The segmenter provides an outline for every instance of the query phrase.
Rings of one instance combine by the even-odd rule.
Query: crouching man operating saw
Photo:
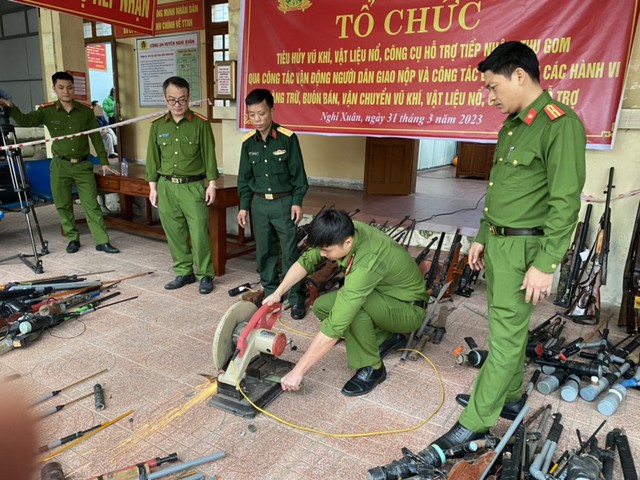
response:
[[[344,287],[318,297],[313,306],[314,313],[322,322],[321,329],[294,368],[280,380],[284,391],[298,391],[305,374],[330,351],[340,338],[344,338],[349,368],[356,369],[356,374],[343,386],[342,393],[347,396],[356,396],[368,393],[386,378],[386,372],[382,359],[387,352],[405,345],[405,334],[416,330],[422,324],[428,299],[422,274],[409,254],[391,238],[375,228],[361,222],[355,222],[344,212],[326,209],[314,219],[309,229],[308,242],[312,248],[304,253],[290,269],[276,291],[264,299],[263,304],[270,305],[279,302],[284,293],[311,273],[326,259],[336,261],[345,274]]]

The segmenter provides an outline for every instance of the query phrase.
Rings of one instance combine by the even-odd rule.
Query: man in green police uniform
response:
[[[189,83],[182,77],[170,77],[163,82],[164,98],[169,110],[167,114],[153,121],[149,137],[146,165],[146,178],[150,186],[149,199],[152,205],[158,207],[160,219],[166,236],[173,261],[173,269],[177,276],[174,280],[166,284],[165,288],[171,290],[180,288],[199,279],[199,292],[206,295],[212,291],[214,274],[208,224],[208,206],[214,203],[216,195],[215,180],[219,177],[217,168],[214,139],[211,127],[205,117],[200,116],[189,109]],[[195,276],[193,270],[194,262],[196,266]],[[189,245],[189,236],[191,241],[191,249]]]
[[[88,136],[84,135],[57,141],[52,144],[53,157],[50,169],[50,176],[53,199],[58,213],[63,231],[69,241],[66,251],[75,254],[80,248],[79,234],[76,225],[73,209],[72,187],[75,183],[88,226],[96,244],[96,250],[108,253],[116,253],[120,251],[110,244],[101,210],[97,200],[98,193],[92,163],[87,160],[90,152],[88,138],[90,138],[102,166],[103,175],[108,172],[120,174],[110,167],[100,133],[96,131]],[[24,114],[8,100],[0,99],[0,106],[9,108],[10,116],[21,126],[32,127],[44,124],[53,137],[74,134],[99,127],[91,106],[74,101],[74,79],[68,72],[57,72],[52,75],[53,88],[58,101],[42,105],[35,111]]]
[[[240,226],[246,227],[248,210],[251,206],[253,234],[256,240],[257,265],[265,295],[270,295],[279,284],[278,260],[278,238],[282,255],[282,271],[287,271],[298,257],[297,236],[297,225],[302,219],[302,202],[308,186],[302,155],[297,136],[291,131],[273,122],[274,98],[270,91],[265,89],[255,89],[248,94],[245,100],[248,117],[256,129],[244,136],[237,183],[240,200],[240,207],[237,219]],[[291,316],[295,319],[302,319],[306,314],[305,300],[301,285],[297,284],[290,289],[288,301],[291,306]]]
[[[513,421],[523,406],[522,394],[525,352],[530,318],[537,302],[547,296],[552,287],[553,274],[569,244],[580,207],[580,195],[585,179],[585,153],[586,137],[582,122],[570,108],[553,100],[548,92],[542,90],[539,81],[539,63],[533,50],[519,42],[506,42],[497,47],[477,68],[484,74],[490,102],[508,116],[500,131],[486,196],[484,214],[478,234],[469,251],[469,266],[476,271],[485,267],[489,313],[488,357],[480,371],[471,396],[458,394],[457,401],[466,406],[455,425],[444,435],[435,441],[442,449],[483,437],[499,416]]]
[[[313,311],[322,322],[320,331],[292,371],[281,379],[282,390],[298,390],[305,373],[330,351],[340,338],[344,338],[349,367],[358,371],[344,386],[341,392],[347,396],[356,396],[368,393],[386,378],[386,372],[382,359],[390,350],[406,345],[404,334],[414,331],[422,325],[428,299],[422,274],[411,256],[394,240],[377,229],[361,222],[353,222],[347,213],[330,209],[322,212],[312,221],[307,241],[312,248],[304,253],[287,273],[280,286],[262,302],[269,305],[279,302],[283,293],[314,271],[325,259],[336,260],[345,274],[344,286],[338,290],[322,295],[314,302]]]

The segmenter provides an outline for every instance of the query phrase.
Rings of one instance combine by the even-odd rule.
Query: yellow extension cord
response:
[[[432,418],[440,409],[444,403],[445,397],[442,379],[436,367],[423,353],[413,349],[399,349],[396,351],[408,351],[416,353],[426,360],[433,369],[439,384],[440,390],[440,403],[434,412],[427,416],[419,423],[413,426],[402,429],[355,433],[335,433],[318,430],[310,427],[301,426],[285,420],[259,407],[252,402],[241,388],[239,384],[233,362],[231,365],[232,371],[236,384],[236,388],[254,409],[283,424],[296,429],[334,438],[353,438],[404,433],[416,430],[421,427]],[[299,331],[289,327],[280,320],[279,323],[289,330],[308,337],[313,337],[307,333]]]

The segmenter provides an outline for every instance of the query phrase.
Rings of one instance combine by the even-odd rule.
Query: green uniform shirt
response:
[[[568,106],[554,101],[546,90],[528,107],[518,114],[509,115],[500,131],[486,195],[484,215],[476,241],[485,245],[489,224],[502,227],[519,228],[540,228],[544,230],[540,250],[532,265],[544,273],[553,273],[559,264],[570,242],[580,207],[580,196],[585,180],[585,157],[586,137],[582,121]]]
[[[53,137],[75,134],[88,130],[98,128],[96,117],[90,106],[74,101],[71,111],[67,112],[58,100],[54,102],[41,105],[35,111],[25,114],[20,111],[18,107],[14,106],[10,109],[10,115],[19,126],[30,127],[45,125]],[[99,132],[95,132],[89,135],[83,135],[68,139],[52,142],[52,151],[54,155],[70,158],[81,158],[89,155],[90,151],[88,140],[90,138],[99,160],[102,165],[109,165],[106,152]]]
[[[418,300],[428,301],[423,276],[414,260],[402,246],[379,230],[361,222],[354,222],[355,232],[352,250],[348,256],[337,261],[345,273],[344,286],[338,290],[336,300],[328,318],[322,322],[320,331],[331,338],[340,338],[348,328],[357,313],[362,307],[369,295],[375,290],[384,295],[409,303]],[[297,262],[310,274],[325,260],[321,255],[318,247],[304,252]]]
[[[243,141],[237,182],[240,201],[240,209],[249,210],[253,193],[273,194],[291,192],[293,199],[292,205],[301,206],[304,196],[308,189],[308,183],[299,142],[297,136],[291,131],[274,123],[265,142],[259,132],[251,132],[245,136]]]
[[[216,158],[214,137],[209,123],[188,109],[183,118],[176,124],[170,112],[153,121],[150,131],[146,162],[146,174],[145,179],[149,182],[157,182],[160,175],[183,177],[197,176],[204,174],[209,181],[219,178]]]

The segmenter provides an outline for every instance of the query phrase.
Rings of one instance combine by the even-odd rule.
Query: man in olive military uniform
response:
[[[537,302],[546,297],[552,288],[553,274],[570,242],[580,207],[580,195],[585,179],[585,155],[586,137],[582,121],[569,107],[553,100],[539,83],[539,63],[533,50],[519,42],[507,42],[497,47],[477,68],[483,72],[490,102],[508,116],[500,131],[486,196],[484,214],[478,234],[469,251],[469,266],[476,271],[485,268],[489,317],[488,357],[480,371],[471,395],[458,395],[457,401],[466,406],[453,428],[434,442],[444,449],[482,437],[493,425],[499,416],[513,421],[523,406],[522,394],[525,353],[530,318]]]
[[[146,178],[150,186],[149,201],[158,208],[161,222],[166,235],[173,262],[173,269],[177,277],[165,285],[166,290],[178,289],[199,279],[199,293],[208,295],[213,289],[213,271],[211,247],[208,226],[208,206],[214,203],[216,195],[215,180],[219,177],[217,167],[214,139],[211,127],[206,118],[195,113],[189,109],[189,83],[181,77],[169,77],[163,84],[164,98],[170,112],[152,122],[149,138],[146,163]],[[194,262],[196,267],[195,275],[193,269]]]
[[[255,89],[248,94],[245,100],[247,115],[256,130],[247,134],[243,140],[237,184],[240,203],[237,219],[240,226],[247,227],[247,212],[251,207],[252,228],[256,243],[257,266],[265,296],[273,293],[279,284],[278,253],[278,239],[282,255],[282,271],[286,272],[299,256],[297,244],[297,226],[302,218],[302,202],[308,186],[301,150],[297,136],[291,131],[273,122],[274,98],[270,91],[265,89]],[[293,319],[302,319],[306,314],[305,299],[301,284],[291,287],[288,298]]]
[[[58,213],[63,231],[69,241],[66,251],[75,254],[80,248],[79,234],[76,225],[73,209],[72,187],[75,183],[88,226],[96,244],[96,250],[108,253],[116,253],[120,251],[110,244],[101,210],[97,200],[98,193],[92,163],[87,159],[90,152],[88,138],[90,138],[102,166],[103,175],[108,172],[120,174],[110,167],[100,133],[97,131],[87,136],[83,135],[68,139],[55,141],[52,145],[53,158],[51,163],[50,174],[53,199]],[[44,124],[48,129],[52,137],[74,134],[99,127],[91,106],[74,101],[74,79],[68,72],[57,72],[52,75],[53,88],[58,100],[52,103],[41,105],[36,111],[24,114],[8,100],[0,99],[0,106],[8,107],[10,115],[19,126],[32,127]]]
[[[361,222],[353,222],[345,212],[328,209],[317,215],[310,227],[307,241],[312,248],[303,253],[287,273],[281,284],[263,303],[270,305],[278,302],[287,289],[301,281],[327,259],[336,261],[345,274],[344,287],[316,298],[312,310],[322,322],[320,331],[292,371],[281,379],[282,390],[298,390],[306,372],[330,351],[340,338],[344,338],[347,355],[348,366],[358,372],[343,386],[342,393],[347,396],[356,396],[368,393],[386,378],[386,372],[382,359],[388,352],[407,344],[403,334],[417,330],[422,324],[428,299],[423,276],[412,257],[399,244],[379,230]]]

